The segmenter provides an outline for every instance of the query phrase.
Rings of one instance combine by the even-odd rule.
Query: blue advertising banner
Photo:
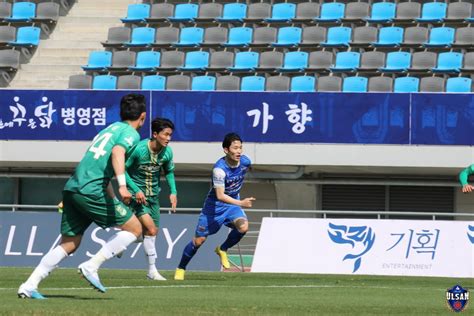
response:
[[[474,125],[474,99],[471,94],[412,94],[412,127],[411,131],[412,135],[412,144],[447,145],[474,145],[474,135],[472,132]]]
[[[140,132],[143,139],[150,136],[150,120],[158,116],[170,118],[177,126],[173,136],[175,141],[194,141],[219,142],[228,131],[237,131],[247,142],[282,143],[336,143],[359,144],[415,144],[438,145],[474,145],[474,136],[467,132],[474,126],[474,99],[471,94],[338,93],[229,92],[163,91],[142,91],[147,99],[147,122]],[[99,131],[119,119],[119,104],[121,97],[132,91],[64,90],[3,90],[0,102],[0,140],[91,140]]]
[[[2,97],[0,101],[0,139],[9,140],[91,140],[101,130],[112,123],[120,120],[120,98],[132,91],[91,91],[69,90],[2,90]],[[141,134],[143,138],[150,135],[149,129],[150,121],[148,117]],[[147,109],[149,113],[149,93],[146,91]]]
[[[44,254],[57,245],[60,239],[59,233],[61,217],[60,213],[30,212],[0,212],[0,266],[12,266],[19,267],[26,266],[33,267],[37,265]],[[175,270],[180,260],[183,249],[194,235],[198,217],[197,215],[162,214],[160,231],[156,241],[158,259],[157,263],[158,269],[169,270]],[[95,254],[108,239],[115,233],[114,229],[102,229],[92,224],[85,233],[80,247],[73,255],[61,262],[60,267],[75,267]],[[216,235],[210,236],[206,242],[200,249],[188,266],[188,270],[220,271],[220,262],[213,250],[226,239],[228,230],[223,228]],[[114,258],[106,262],[102,267],[106,268],[135,269],[147,269],[148,263],[144,253],[142,243],[132,243],[120,259]]]
[[[225,134],[231,131],[238,132],[247,142],[306,143],[364,143],[409,144],[409,94],[313,93],[257,93],[235,92],[183,92],[155,91],[152,95],[152,112],[154,116],[162,116],[172,119],[177,127],[174,136],[175,141],[220,141]]]

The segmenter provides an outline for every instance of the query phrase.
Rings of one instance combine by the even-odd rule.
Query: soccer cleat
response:
[[[174,280],[183,281],[185,276],[185,270],[183,269],[177,268],[179,269],[176,269],[174,277]]]
[[[222,268],[228,269],[230,268],[230,264],[227,256],[227,252],[221,250],[219,246],[217,246],[215,250],[215,253],[220,257],[221,265],[224,267]]]
[[[87,266],[87,262],[85,262],[78,266],[78,273],[80,273],[89,283],[92,286],[99,291],[103,293],[107,292],[106,291],[106,289],[101,283],[99,277],[97,273],[97,270],[91,269]]]
[[[18,292],[17,293],[18,297],[21,298],[39,299],[42,300],[47,298],[45,297],[35,289],[28,289],[25,284],[24,282],[19,288]]]
[[[166,277],[165,279],[158,271],[154,271],[153,273],[148,273],[147,275],[147,279],[157,281],[166,281]]]

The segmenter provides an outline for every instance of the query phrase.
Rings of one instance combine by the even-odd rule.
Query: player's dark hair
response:
[[[146,112],[145,96],[140,94],[128,94],[123,96],[120,103],[120,116],[122,121],[128,120],[133,121],[138,119],[142,113]]]
[[[159,118],[155,118],[151,123],[152,132],[155,133],[153,132],[159,133],[166,128],[170,128],[170,129],[174,130],[174,125],[172,121],[168,119],[157,117]]]
[[[229,133],[227,134],[226,134],[222,143],[222,147],[224,148],[228,148],[231,146],[232,142],[236,141],[240,141],[242,144],[243,142],[239,135],[235,133]]]

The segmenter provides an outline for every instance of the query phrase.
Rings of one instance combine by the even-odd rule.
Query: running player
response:
[[[156,253],[155,242],[160,222],[160,217],[159,202],[158,198],[160,190],[160,171],[163,170],[170,188],[170,201],[172,210],[174,213],[177,205],[177,193],[174,175],[174,171],[173,154],[172,150],[168,145],[171,139],[174,128],[174,124],[170,120],[163,118],[156,118],[151,122],[152,132],[152,137],[139,142],[132,154],[126,161],[127,174],[131,178],[127,178],[127,183],[129,190],[136,196],[132,201],[131,206],[142,225],[143,232],[144,236],[143,243],[144,250],[148,260],[148,269],[147,278],[153,280],[166,280],[157,270],[155,264],[157,256]]]
[[[232,229],[227,238],[221,246],[216,247],[215,252],[220,257],[221,265],[227,269],[231,267],[227,256],[227,250],[238,243],[248,231],[248,222],[246,214],[241,207],[252,207],[252,203],[256,198],[250,197],[240,200],[240,191],[243,184],[244,177],[251,164],[250,158],[242,154],[242,140],[236,133],[230,133],[225,136],[222,145],[225,155],[216,162],[213,168],[211,186],[198,220],[198,222],[193,240],[187,244],[183,252],[182,258],[175,273],[174,280],[184,280],[186,267],[199,248],[205,241],[208,235],[212,235],[218,232],[222,225],[228,226]]]
[[[126,186],[125,165],[125,158],[139,141],[140,137],[137,131],[144,123],[146,116],[145,96],[138,94],[129,94],[122,98],[120,104],[120,116],[122,121],[114,123],[103,130],[95,137],[73,174],[64,187],[63,196],[63,210],[61,224],[61,232],[62,236],[60,244],[45,255],[25,283],[21,284],[18,291],[18,296],[22,298],[45,299],[37,290],[39,283],[53,271],[61,261],[71,254],[79,247],[83,234],[92,222],[103,228],[108,227],[118,227],[122,229],[111,237],[97,253],[89,260],[79,265],[78,270],[87,281],[100,292],[105,292],[106,288],[101,284],[98,274],[98,270],[101,265],[116,254],[124,250],[142,234],[142,229],[139,221],[127,205],[131,199],[131,195]],[[110,182],[115,173],[118,182],[120,195],[125,205],[113,197]]]

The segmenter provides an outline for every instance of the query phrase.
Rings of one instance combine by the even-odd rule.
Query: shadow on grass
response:
[[[113,300],[113,298],[107,297],[86,297],[75,295],[47,295],[46,298],[48,299],[61,298],[78,300],[82,300],[86,301],[91,300]]]

